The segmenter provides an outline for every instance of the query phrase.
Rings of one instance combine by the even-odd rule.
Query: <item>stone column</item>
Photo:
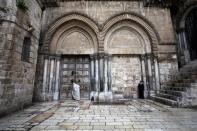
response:
[[[151,92],[152,94],[153,85],[152,72],[151,58],[151,56],[149,55],[147,55],[147,60],[148,74],[148,80],[149,78],[148,85],[148,95],[149,97]]]
[[[60,80],[60,75],[59,77],[60,67],[60,59],[58,58],[56,58],[56,75],[55,79],[56,77],[55,82],[55,90],[53,98],[55,100],[59,100],[59,90],[60,84],[59,86]]]
[[[52,92],[53,82],[54,73],[53,75],[54,71],[54,58],[51,58],[50,62],[51,62],[50,75],[49,88],[49,94],[53,93]]]
[[[107,92],[109,90],[108,87],[108,57],[106,54],[104,57],[104,92]]]
[[[94,58],[93,56],[90,56],[91,64],[90,62],[91,66],[90,64],[91,68],[90,72],[91,74],[90,73],[91,86],[91,91],[96,91],[95,84],[95,71],[94,67],[95,69]]]
[[[111,87],[112,89],[111,85],[112,81],[111,74],[111,64],[112,56],[110,54],[108,57],[108,63],[106,64],[108,64],[107,68],[108,66],[107,72],[108,70],[107,74],[108,78],[108,90],[111,91],[112,90]]]
[[[45,99],[46,95],[45,97],[46,94],[47,82],[47,77],[48,63],[48,58],[44,58],[44,66],[43,79],[43,86],[42,93],[44,101],[45,101],[46,97]]]
[[[156,58],[154,58],[155,74],[155,80],[156,88],[155,89],[157,93],[160,88],[160,81],[159,77],[160,79],[159,72],[158,62]]]
[[[142,55],[141,58],[141,65],[142,75],[142,79],[144,83],[145,92],[145,96],[147,96],[147,85],[146,74],[145,61],[145,56]]]
[[[99,91],[103,92],[104,90],[104,54],[100,54],[99,57],[99,69],[100,83],[100,90]]]
[[[95,69],[94,67],[95,71],[95,87],[97,92],[99,92],[100,88],[99,90],[99,72],[98,68],[99,70],[98,63],[98,56],[95,56]]]
[[[180,42],[179,47],[179,51],[178,49],[179,52],[181,63],[182,66],[189,62],[190,60],[190,56],[188,47],[187,42],[184,31],[184,29],[181,29],[178,35],[179,37],[179,44]]]
[[[183,43],[185,47],[184,51],[185,61],[187,63],[189,63],[191,61],[190,54],[190,50],[188,46],[187,40],[185,34],[185,32],[182,33]]]

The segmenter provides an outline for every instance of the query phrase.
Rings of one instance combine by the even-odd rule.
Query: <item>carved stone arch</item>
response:
[[[45,53],[50,51],[50,44],[54,44],[54,43],[50,41],[54,41],[53,39],[55,35],[58,35],[58,31],[60,31],[62,33],[70,28],[77,27],[78,27],[84,30],[91,36],[92,36],[94,46],[98,46],[97,34],[99,33],[99,30],[97,26],[94,21],[87,17],[76,13],[71,14],[65,15],[59,18],[53,23],[50,25],[48,30],[46,31],[43,42],[43,48],[42,48]],[[96,47],[94,48],[99,48],[97,47]]]
[[[146,53],[150,54],[152,51],[150,42],[149,37],[145,31],[137,24],[131,21],[122,21],[118,22],[110,28],[105,36],[104,45],[104,51],[110,54],[112,53],[117,54],[146,54]],[[115,49],[117,48],[118,50]]]
[[[57,30],[54,34],[51,40],[49,48],[50,53],[55,54],[53,53],[57,53],[56,50],[58,46],[58,44],[61,44],[61,41],[67,37],[70,33],[77,32],[84,36],[86,38],[87,38],[89,44],[93,44],[89,47],[93,47],[93,50],[91,54],[94,53],[96,53],[98,49],[98,46],[96,34],[94,32],[88,25],[84,24],[79,21],[72,21],[68,22],[64,24],[60,27]],[[78,53],[80,54],[79,51]]]
[[[75,27],[77,26],[73,27],[72,27],[67,30],[65,30],[60,36],[58,40],[52,41],[50,49],[50,53],[55,54],[92,54],[97,52],[97,45],[94,45],[95,42],[94,41],[91,35],[86,31],[80,27]],[[70,40],[69,38],[70,36]],[[74,37],[71,37],[72,36]]]
[[[112,26],[121,21],[130,21],[135,23],[142,27],[149,37],[151,44],[153,53],[156,57],[158,54],[158,46],[160,39],[160,38],[153,25],[147,20],[142,16],[139,15],[135,13],[123,13],[125,14],[121,14],[114,17],[110,19],[104,24],[102,32],[102,36],[105,36],[108,31]]]

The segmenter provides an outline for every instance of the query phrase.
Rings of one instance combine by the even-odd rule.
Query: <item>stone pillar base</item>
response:
[[[59,100],[59,92],[55,92],[53,98],[55,100]]]
[[[92,91],[90,94],[90,100],[98,102],[112,102],[113,100],[113,93],[111,92],[100,92]]]
[[[150,96],[155,96],[155,91],[150,91]]]

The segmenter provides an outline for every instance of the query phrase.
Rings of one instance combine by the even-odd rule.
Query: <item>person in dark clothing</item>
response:
[[[140,99],[144,99],[144,85],[143,81],[139,81],[141,82],[138,84],[138,95]]]

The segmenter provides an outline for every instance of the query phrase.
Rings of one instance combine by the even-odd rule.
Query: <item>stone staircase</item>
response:
[[[197,106],[197,61],[193,61],[181,68],[174,80],[169,81],[161,90],[157,91],[156,95],[155,96],[151,96],[151,99],[156,100],[154,101],[160,102],[164,104],[169,105],[173,107],[186,107]]]

